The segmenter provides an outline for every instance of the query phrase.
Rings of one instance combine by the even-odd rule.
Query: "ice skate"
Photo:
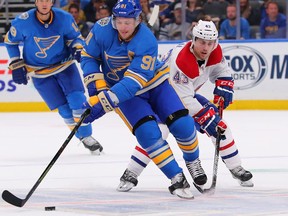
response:
[[[181,198],[188,199],[194,199],[194,197],[191,191],[190,190],[190,186],[185,177],[183,173],[179,173],[171,179],[171,184],[172,184],[169,188],[170,193],[174,195],[176,195]]]
[[[81,140],[81,141],[85,147],[86,148],[90,150],[91,154],[94,154],[99,155],[103,150],[103,148],[101,144],[95,139],[91,136],[87,136],[89,137],[86,137],[82,139]]]
[[[204,185],[207,181],[207,177],[201,165],[201,162],[199,158],[197,158],[197,159],[191,162],[185,161],[186,165],[193,179],[194,183],[200,186],[200,187]]]
[[[130,191],[133,187],[137,186],[138,182],[137,178],[138,176],[130,170],[126,169],[124,173],[123,174],[120,179],[120,183],[117,188],[117,191],[122,192],[126,192]]]
[[[244,187],[253,187],[254,185],[251,179],[252,179],[253,176],[252,173],[246,170],[241,166],[239,166],[235,168],[230,170],[231,174],[232,174],[233,178],[237,179],[240,185]]]

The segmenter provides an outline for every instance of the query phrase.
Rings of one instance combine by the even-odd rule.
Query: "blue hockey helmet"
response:
[[[142,9],[139,0],[118,0],[114,7],[113,8],[112,13],[113,17],[120,17],[129,18],[133,18],[137,19],[140,15],[142,11]]]

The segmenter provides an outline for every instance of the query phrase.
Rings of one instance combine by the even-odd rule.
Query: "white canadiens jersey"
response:
[[[227,62],[226,62],[219,44],[217,46],[211,53],[210,55],[200,67],[194,54],[190,51],[191,41],[177,45],[175,48],[174,48],[169,59],[170,61],[170,81],[172,85],[184,103],[189,112],[190,115],[193,116],[199,112],[203,108],[201,104],[194,98],[196,91],[209,79],[213,84],[218,77],[231,77],[231,72]]]

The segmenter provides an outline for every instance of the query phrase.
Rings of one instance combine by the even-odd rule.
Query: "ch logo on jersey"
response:
[[[128,56],[114,56],[108,55],[105,51],[105,56],[106,62],[110,70],[109,74],[108,72],[106,76],[115,81],[119,81],[129,65],[130,65],[130,61]],[[119,77],[119,74],[121,74],[121,77]]]
[[[35,55],[40,58],[44,58],[48,56],[47,55],[46,51],[50,49],[57,41],[60,37],[61,36],[53,36],[46,38],[42,38],[34,37],[34,40],[40,50],[40,52],[37,52]]]

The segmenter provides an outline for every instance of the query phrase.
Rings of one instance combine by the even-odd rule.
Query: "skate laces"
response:
[[[81,140],[84,145],[91,146],[98,143],[92,136],[87,136],[89,137],[86,137]]]
[[[187,162],[186,160],[186,165],[189,171],[192,176],[193,180],[194,179],[205,174],[203,169],[201,165],[201,162],[198,157],[197,159],[191,162]]]

